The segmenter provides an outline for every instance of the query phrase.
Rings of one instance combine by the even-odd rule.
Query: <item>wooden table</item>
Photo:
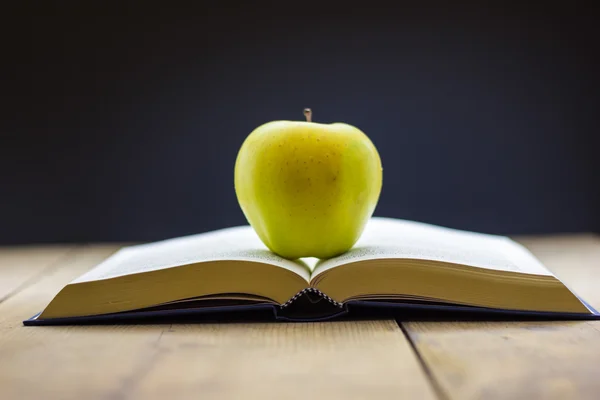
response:
[[[533,399],[600,399],[600,322],[414,322],[398,323],[392,320],[316,323],[289,323],[41,327],[23,327],[21,321],[41,310],[61,287],[114,252],[119,245],[105,245],[0,247],[0,399],[236,399],[480,399]],[[562,279],[596,308],[600,308],[600,237],[586,234],[519,239]]]

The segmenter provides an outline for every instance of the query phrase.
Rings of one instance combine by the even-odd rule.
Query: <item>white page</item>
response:
[[[529,251],[519,244],[506,237],[462,231],[421,223],[395,219],[374,217],[369,222],[357,244],[348,252],[342,255],[320,263],[315,269],[312,278],[327,270],[340,265],[358,261],[389,258],[433,260],[489,269],[547,276],[553,276]]]
[[[310,272],[308,268],[298,263],[281,258],[268,250],[250,226],[242,226],[152,243],[127,247],[122,249],[87,273],[76,279],[73,283],[111,278],[126,275],[162,269],[203,262],[229,260],[238,260],[265,263],[284,268],[299,275],[308,282],[310,278]]]

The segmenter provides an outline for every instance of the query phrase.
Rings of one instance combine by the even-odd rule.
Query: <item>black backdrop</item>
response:
[[[599,95],[597,17],[589,7],[562,4],[560,8],[524,6],[503,8],[398,6],[392,9],[314,6],[298,2],[281,8],[244,5],[229,10],[215,3],[200,3],[193,9],[133,7],[85,9],[48,2],[4,13],[3,31],[0,184],[0,243],[126,240],[153,240],[245,223],[233,190],[233,167],[237,150],[250,130],[273,119],[302,119],[302,107],[311,106],[318,122],[350,122],[365,131],[378,147],[384,166],[384,186],[376,214],[494,233],[520,233],[598,231],[600,227]]]

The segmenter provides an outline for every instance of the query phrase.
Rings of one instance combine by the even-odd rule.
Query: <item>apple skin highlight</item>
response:
[[[376,207],[382,187],[382,169],[380,157],[374,145],[364,133],[355,127],[343,123],[323,124],[310,122],[312,115],[309,109],[305,114],[308,121],[275,121],[259,126],[246,138],[237,156],[234,173],[235,189],[240,206],[248,221],[265,245],[276,254],[289,259],[305,257],[330,258],[345,252],[355,244]]]

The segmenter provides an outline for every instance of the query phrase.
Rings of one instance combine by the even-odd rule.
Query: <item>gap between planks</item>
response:
[[[414,354],[430,384],[439,400],[450,400],[450,398],[443,388],[439,381],[438,381],[427,363],[419,351],[411,336],[401,321],[396,320],[396,322],[410,346]]]

